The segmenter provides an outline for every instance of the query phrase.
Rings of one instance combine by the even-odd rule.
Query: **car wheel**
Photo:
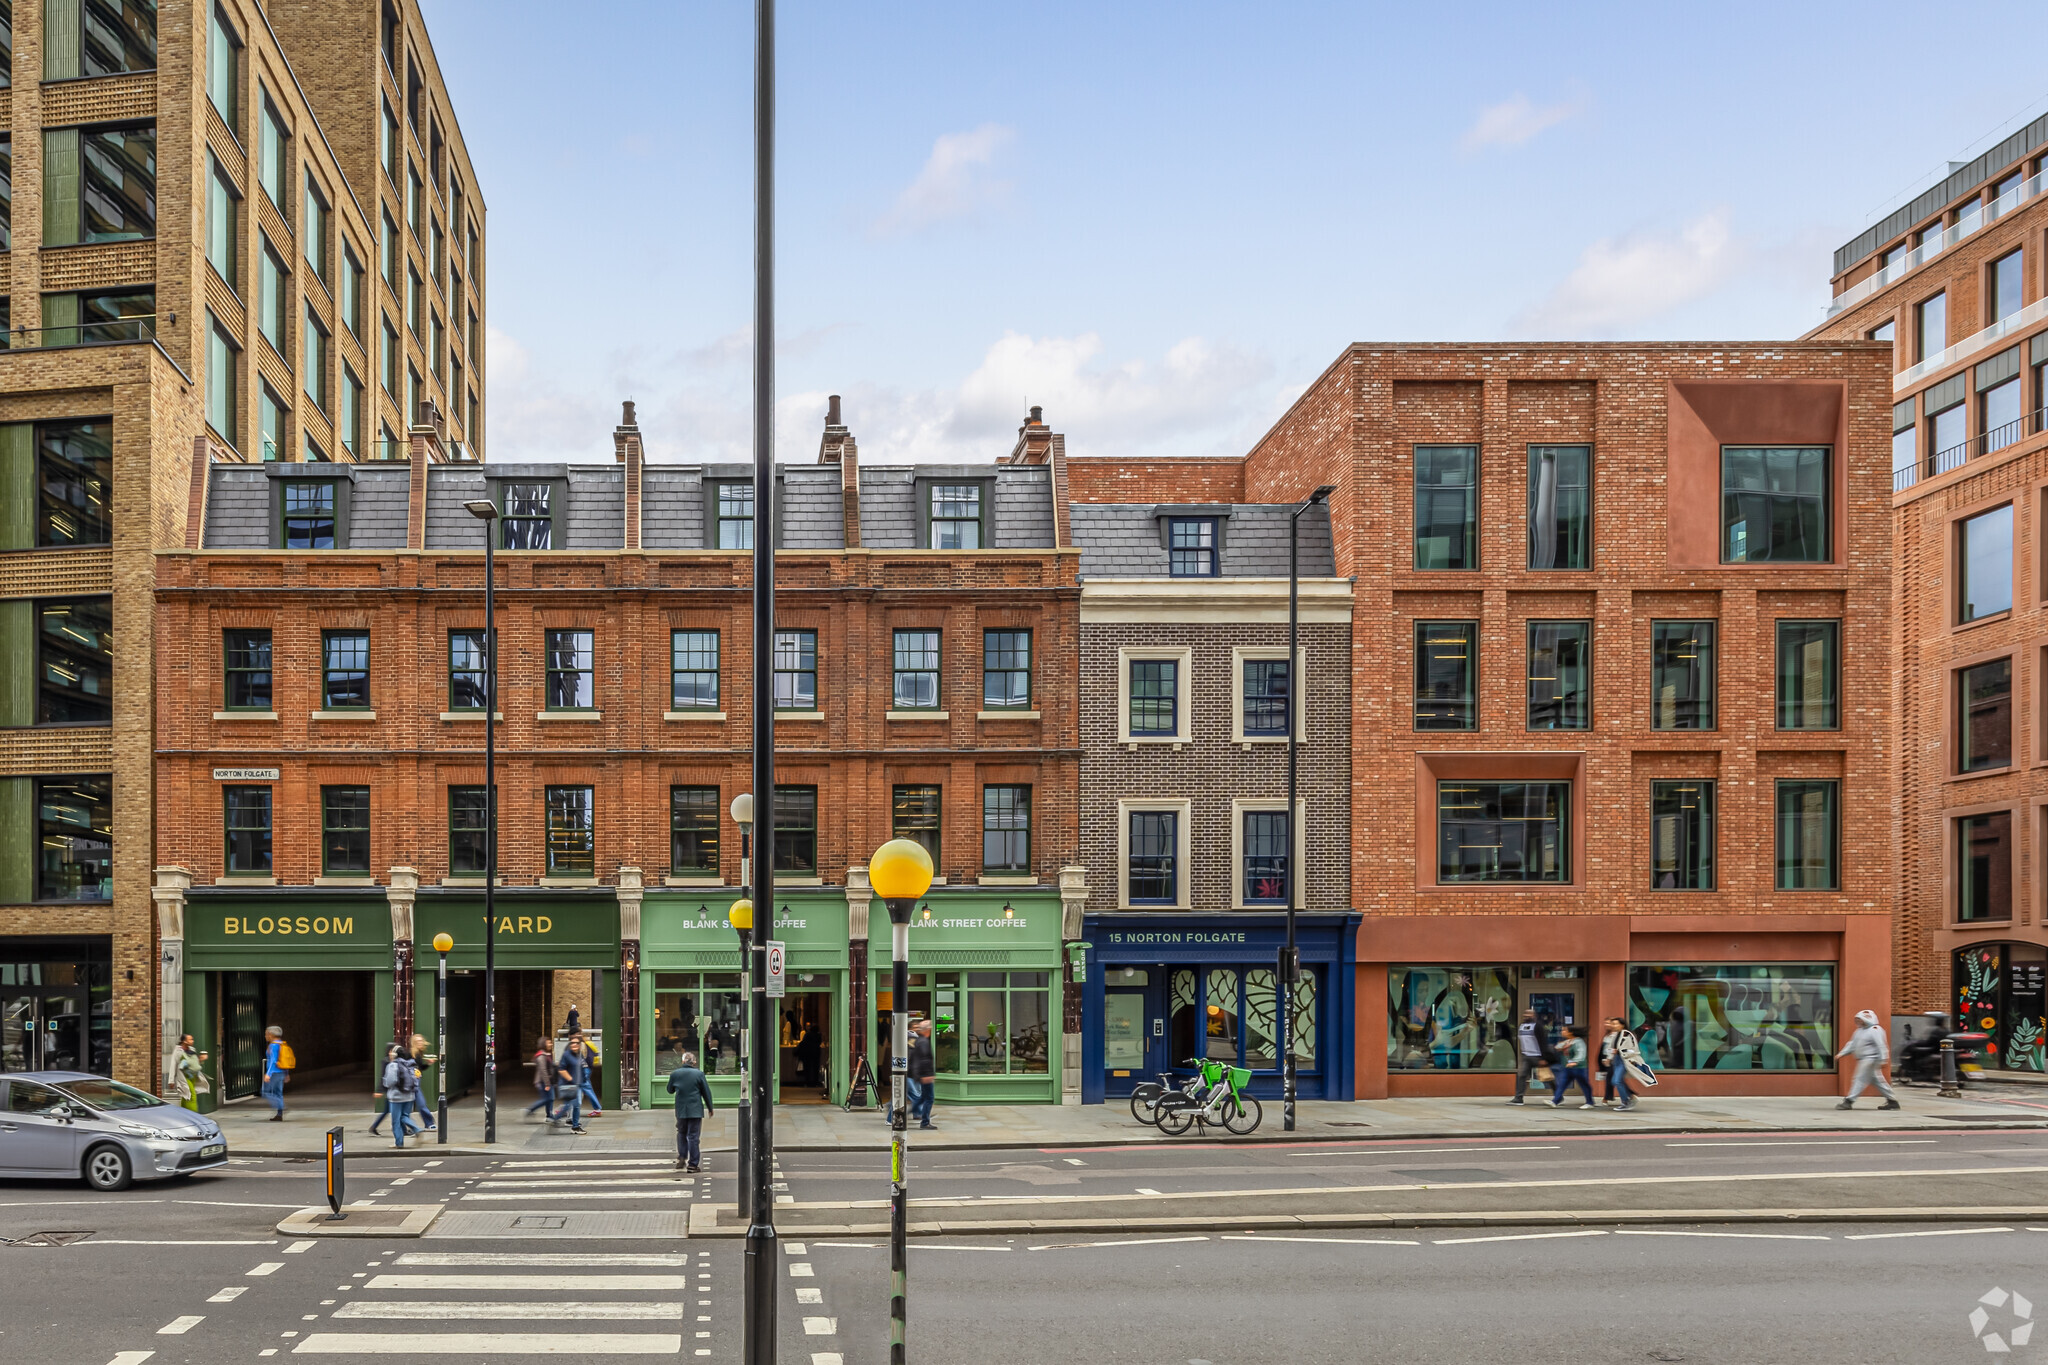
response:
[[[83,1171],[85,1180],[96,1190],[111,1192],[126,1189],[132,1182],[132,1168],[127,1154],[118,1146],[104,1145],[91,1150],[86,1156]]]

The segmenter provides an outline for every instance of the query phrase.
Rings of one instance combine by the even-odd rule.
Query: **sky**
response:
[[[778,7],[777,458],[814,460],[828,394],[839,393],[865,464],[1000,457],[1034,403],[1078,456],[1241,455],[1351,341],[1794,338],[1821,322],[1833,249],[1988,143],[2048,109],[2048,77],[2015,60],[1912,90],[1912,37],[1940,20],[1925,4],[1515,5],[1104,3],[830,5],[787,0]],[[488,459],[609,460],[620,399],[635,399],[649,459],[688,462],[751,459],[753,5],[735,0],[421,1],[488,211]],[[2044,51],[2048,8],[1984,2],[1952,12],[2007,54]]]

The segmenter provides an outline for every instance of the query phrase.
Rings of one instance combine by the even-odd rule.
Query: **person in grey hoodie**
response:
[[[403,1148],[408,1134],[407,1115],[418,1092],[418,1080],[411,1061],[395,1041],[387,1050],[382,1082],[397,1147]]]
[[[1868,1086],[1874,1085],[1886,1097],[1881,1109],[1897,1111],[1901,1106],[1891,1086],[1884,1077],[1882,1069],[1890,1059],[1889,1046],[1885,1031],[1873,1011],[1864,1010],[1857,1013],[1858,1026],[1836,1058],[1852,1055],[1856,1058],[1856,1070],[1847,1095],[1836,1107],[1845,1110],[1853,1108],[1856,1097]]]

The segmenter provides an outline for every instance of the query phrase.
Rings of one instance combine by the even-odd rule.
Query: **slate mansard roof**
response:
[[[1289,572],[1289,519],[1295,504],[1074,504],[1069,507],[1072,539],[1083,552],[1079,571],[1084,578],[1169,577],[1166,529],[1169,520],[1182,517],[1216,518],[1219,534],[1218,572],[1221,577],[1286,577]],[[1327,506],[1316,506],[1300,518],[1300,573],[1305,577],[1335,576],[1334,554]]]

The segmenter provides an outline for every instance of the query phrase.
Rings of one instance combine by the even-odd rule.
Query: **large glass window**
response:
[[[2013,506],[2008,504],[1963,520],[1959,524],[1958,564],[1960,569],[1958,589],[1958,621],[1967,622],[2011,610],[2013,590]]]
[[[661,1075],[681,1065],[683,1053],[693,1054],[706,1074],[736,1076],[742,1067],[739,1046],[744,1021],[742,982],[737,973],[662,973],[654,976],[654,1074]]]
[[[1515,1030],[1518,1020],[1515,966],[1393,966],[1388,967],[1388,1066],[1390,1070],[1514,1070],[1516,1053]]]
[[[897,710],[936,709],[939,705],[940,633],[936,630],[901,629],[893,631],[893,681],[892,708]]]
[[[1179,734],[1178,681],[1179,661],[1172,659],[1136,659],[1129,661],[1129,702],[1128,733],[1133,736],[1174,736]]]
[[[1840,621],[1828,620],[1781,620],[1776,623],[1776,725],[1781,730],[1832,730],[1840,727]]]
[[[2023,381],[2016,372],[2012,377],[1983,390],[1979,396],[1981,410],[1980,427],[1983,437],[1983,453],[1991,453],[2017,442],[2025,435]]]
[[[258,307],[259,331],[281,358],[287,356],[287,304],[289,297],[289,273],[283,260],[266,238],[262,239],[259,252],[259,294]]]
[[[371,704],[369,661],[370,637],[367,631],[324,631],[322,636],[323,660],[322,709],[366,709]]]
[[[1590,446],[1530,446],[1529,453],[1528,523],[1529,529],[1529,569],[1590,569]]]
[[[1477,510],[1477,446],[1458,445],[1414,447],[1414,568],[1418,570],[1466,570],[1478,568]]]
[[[225,815],[225,868],[228,873],[268,875],[272,870],[272,789],[267,786],[230,786],[223,787]]]
[[[321,412],[329,409],[328,381],[330,342],[329,335],[320,324],[314,310],[308,306],[303,326],[302,385],[304,393]]]
[[[331,228],[331,212],[313,177],[308,173],[305,186],[303,221],[300,226],[303,253],[315,277],[324,282],[330,281],[329,255]]]
[[[41,724],[74,725],[110,725],[112,704],[112,597],[95,597],[36,602],[35,611],[38,619],[36,720]]]
[[[1839,781],[1830,779],[1814,780],[1779,780],[1776,785],[1777,826],[1776,837],[1777,888],[1787,890],[1839,890]]]
[[[45,246],[141,240],[156,235],[156,133],[153,125],[93,129],[59,128],[44,131],[43,229]]]
[[[1287,659],[1251,659],[1243,661],[1243,705],[1242,729],[1245,736],[1285,736],[1289,733],[1290,663]]]
[[[943,550],[980,549],[984,542],[982,531],[983,491],[979,483],[949,484],[936,483],[929,486],[929,548]]]
[[[487,808],[485,788],[481,785],[451,785],[448,790],[449,810],[449,874],[456,876],[486,876],[488,851],[487,842],[489,812]]]
[[[368,874],[370,870],[370,792],[367,786],[336,786],[321,787],[322,809],[323,871],[328,874]]]
[[[2012,673],[2010,656],[1959,670],[1956,675],[1957,719],[1957,771],[1966,773],[2010,766],[2013,755],[2012,728]]]
[[[1413,725],[1418,731],[1467,731],[1476,729],[1477,657],[1477,622],[1417,621],[1414,627],[1415,643]]]
[[[895,785],[892,794],[892,838],[909,840],[922,846],[928,853],[935,869],[941,866],[940,853],[942,818],[941,786],[935,785]]]
[[[36,899],[46,901],[110,901],[112,874],[112,777],[107,775],[39,779],[35,785],[38,826]]]
[[[91,77],[152,70],[157,66],[157,0],[62,0],[46,9],[46,16],[76,7],[77,17],[78,70],[50,72],[52,80],[69,73]],[[54,49],[46,58],[61,61],[56,52],[65,46],[64,36],[52,33],[45,36]]]
[[[1988,315],[1987,325],[1997,323],[2019,311],[2023,303],[2022,250],[2016,249],[1990,263],[1986,275]]]
[[[1808,963],[1665,965],[1632,963],[1628,969],[1628,1025],[1638,1038],[1645,1061],[1658,1071],[1833,1071],[1836,1036],[1834,963]]]
[[[1728,447],[1722,449],[1722,490],[1723,562],[1823,562],[1829,557],[1829,447],[1819,446],[1791,447]]]
[[[365,271],[352,248],[344,244],[341,251],[343,262],[338,309],[341,319],[350,332],[359,338],[363,335],[363,326]]]
[[[717,874],[720,870],[720,789],[715,786],[671,786],[671,874]]]
[[[503,548],[544,550],[552,547],[554,485],[547,483],[506,483],[502,489]]]
[[[36,428],[38,473],[37,547],[109,544],[112,538],[111,491],[112,419],[103,419],[39,423]]]
[[[1178,811],[1134,811],[1129,813],[1128,854],[1128,902],[1133,905],[1150,904],[1172,905],[1178,902]]]
[[[1242,813],[1241,845],[1243,902],[1247,905],[1287,905],[1293,864],[1289,817],[1287,811],[1247,811]]]
[[[984,630],[984,692],[983,705],[985,709],[1028,708],[1031,703],[1031,632],[1027,630]]]
[[[590,709],[594,707],[594,633],[588,630],[551,629],[546,631],[546,708],[552,710]]]
[[[1896,487],[1905,487],[1917,479],[1919,470],[1917,429],[1914,414],[1914,400],[1908,399],[1894,406],[1892,450],[1892,462]]]
[[[259,133],[258,162],[258,181],[267,196],[289,223],[289,208],[286,187],[286,166],[289,135],[282,118],[274,106],[265,100],[262,106]]]
[[[1947,346],[1946,297],[1943,291],[1916,306],[1916,352],[1914,357],[1915,363],[1923,363],[1940,354]]]
[[[672,634],[672,677],[671,708],[675,710],[717,710],[720,703],[720,633],[716,630],[674,630]]]
[[[207,87],[209,98],[227,126],[239,134],[239,62],[241,46],[237,36],[227,26],[218,7],[211,10],[208,37],[207,66]]]
[[[818,709],[817,631],[813,630],[780,630],[775,633],[772,661],[773,671],[774,706],[776,710],[814,711]]]
[[[240,228],[239,219],[240,197],[217,162],[209,155],[208,166],[206,212],[206,257],[221,279],[235,289],[240,287],[238,271]]]
[[[1049,972],[966,972],[965,976],[966,1018],[961,1041],[969,1075],[1029,1074],[1046,1075],[1049,1068]]]
[[[364,414],[364,385],[348,364],[344,363],[341,369],[342,377],[339,412],[337,418],[337,434],[342,448],[359,461],[362,457],[361,443]]]
[[[1959,818],[1954,821],[1959,868],[1956,879],[1958,922],[2007,921],[2012,917],[2013,887],[2012,814],[2007,810]]]
[[[239,347],[209,311],[206,356],[206,420],[210,427],[232,447],[239,448],[240,436],[238,431],[239,387],[237,376]]]
[[[1652,781],[1651,884],[1657,890],[1715,890],[1715,782],[1702,778]]]
[[[297,550],[334,548],[337,536],[336,487],[334,482],[295,479],[282,482],[281,493],[281,548]]]
[[[488,687],[485,653],[485,632],[478,630],[454,630],[449,633],[449,710],[482,710],[487,703]]]
[[[1216,576],[1219,571],[1218,518],[1169,518],[1168,523],[1169,572],[1171,576]]]
[[[271,710],[273,702],[272,639],[269,629],[235,629],[225,631],[223,636],[224,678],[224,705],[229,710]]]
[[[546,869],[549,876],[591,876],[595,874],[594,839],[594,789],[589,786],[564,786],[545,786],[544,793],[546,820]]]
[[[983,844],[982,864],[984,872],[1025,874],[1031,869],[1031,787],[1027,785],[990,785],[984,785],[982,822]]]
[[[1651,693],[1652,728],[1659,730],[1708,730],[1716,728],[1716,623],[1712,621],[1657,621],[1652,626]]]
[[[1590,685],[1591,622],[1579,621],[1530,621],[1527,625],[1527,728],[1531,730],[1585,730],[1591,726]]]
[[[1445,779],[1438,782],[1439,883],[1568,883],[1571,878],[1569,860],[1570,782],[1481,782]]]
[[[1945,383],[1927,391],[1924,401],[1928,404],[1927,428],[1928,452],[1935,473],[1945,472],[1962,462],[1966,454],[1968,408],[1961,386],[1951,388]],[[1953,400],[1936,409],[1937,394],[1948,388]]]
[[[817,788],[813,786],[778,786],[774,789],[773,870],[779,873],[815,874],[818,866],[817,835]]]
[[[715,485],[715,547],[720,549],[751,550],[754,544],[754,488],[751,483],[727,482]]]

